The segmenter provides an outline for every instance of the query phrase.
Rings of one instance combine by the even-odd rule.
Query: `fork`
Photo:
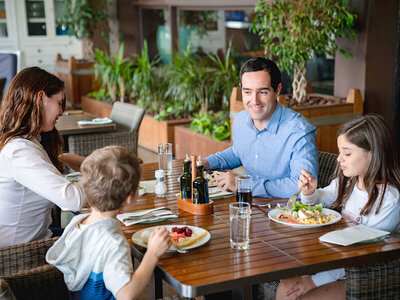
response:
[[[303,182],[300,187],[298,191],[288,199],[288,200],[285,211],[286,213],[290,213],[294,207],[298,196],[302,189],[305,185],[307,183]]]

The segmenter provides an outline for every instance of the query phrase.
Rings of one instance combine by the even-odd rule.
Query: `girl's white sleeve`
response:
[[[305,204],[312,205],[320,203],[322,203],[324,208],[329,208],[336,199],[337,195],[337,185],[338,179],[334,179],[329,185],[323,188],[317,189],[316,189],[314,193],[308,196],[301,194],[301,202]]]
[[[21,141],[20,143],[16,143],[15,147],[10,147],[8,152],[13,175],[16,181],[30,190],[54,203],[64,210],[68,210],[77,211],[85,204],[86,200],[83,190],[80,186],[69,181],[63,176],[51,162],[43,148],[31,141]]]

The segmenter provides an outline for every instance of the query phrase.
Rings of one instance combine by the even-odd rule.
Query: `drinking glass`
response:
[[[231,248],[238,250],[245,250],[249,248],[249,233],[251,213],[250,203],[240,202],[229,203],[230,223],[230,244]]]
[[[159,169],[160,169],[164,170],[166,175],[171,175],[172,171],[172,145],[173,144],[169,143],[158,144],[158,159]]]
[[[236,194],[236,201],[239,202],[245,202],[250,204],[250,208],[252,208],[252,176],[250,175],[240,175],[236,177],[236,185],[237,189]]]

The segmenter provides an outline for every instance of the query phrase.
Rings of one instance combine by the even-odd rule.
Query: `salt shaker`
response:
[[[155,173],[156,180],[155,191],[156,197],[166,197],[167,187],[164,180],[165,172],[164,170],[160,169],[161,170],[156,170]]]

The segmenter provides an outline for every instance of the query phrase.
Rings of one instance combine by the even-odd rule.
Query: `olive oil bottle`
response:
[[[204,168],[200,161],[198,161],[197,168],[197,177],[194,179],[193,184],[193,203],[196,204],[200,204],[209,203],[208,182],[203,176],[203,168]]]
[[[191,198],[192,188],[192,176],[190,172],[190,160],[186,160],[183,162],[184,166],[184,170],[183,174],[180,177],[180,198],[184,200],[187,200]]]

